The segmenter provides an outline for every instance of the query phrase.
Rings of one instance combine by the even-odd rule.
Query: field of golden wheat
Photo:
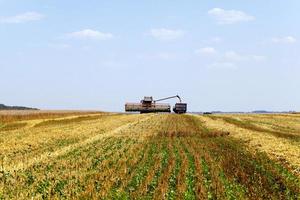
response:
[[[127,114],[87,112],[67,112],[45,113],[18,113],[13,115],[9,113],[0,113],[0,199],[256,199],[300,199],[300,114],[244,115],[201,115],[187,114],[183,115],[169,114]]]

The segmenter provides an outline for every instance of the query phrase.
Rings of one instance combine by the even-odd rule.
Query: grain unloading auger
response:
[[[187,104],[182,102],[181,97],[180,99],[179,95],[174,95],[176,96],[172,96],[155,100],[153,100],[153,97],[145,96],[143,100],[140,101],[140,103],[126,103],[125,106],[125,111],[128,112],[138,112],[143,113],[162,112],[171,112],[171,107],[169,104],[161,103],[157,103],[157,102],[166,100],[174,98],[178,98],[179,102],[175,104],[174,108],[173,106],[173,111],[178,114],[181,114],[186,113],[187,109]]]
[[[182,101],[179,95],[174,95],[176,96],[172,96],[156,100],[153,101],[155,105],[157,103],[155,102],[162,101],[174,98],[178,98],[179,102],[178,104],[177,102],[173,108],[173,111],[178,114],[186,113],[187,108],[187,104],[186,103],[182,103]]]

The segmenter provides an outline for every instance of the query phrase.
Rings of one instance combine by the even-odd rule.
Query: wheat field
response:
[[[0,199],[300,199],[300,114],[242,115],[201,115],[187,114],[183,115],[169,114],[129,114],[86,112],[71,112],[7,113],[0,113]]]

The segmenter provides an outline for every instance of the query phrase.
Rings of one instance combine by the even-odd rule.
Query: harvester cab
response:
[[[153,101],[153,97],[151,96],[145,96],[143,100],[141,100],[141,103],[144,105],[151,105],[151,104]]]

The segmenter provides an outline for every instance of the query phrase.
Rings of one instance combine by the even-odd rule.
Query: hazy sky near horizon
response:
[[[112,0],[108,1],[92,0],[87,1],[55,0],[0,0],[0,103],[11,105],[20,105],[36,107],[44,109],[93,109],[111,111],[124,111],[124,102],[137,102],[144,96],[151,95],[158,98],[179,94],[188,105],[189,111],[209,111],[213,110],[232,111],[271,110],[300,110],[300,0],[253,0],[249,1],[232,0],[220,1],[216,0],[204,1],[191,0],[187,1],[172,0],[158,1],[122,1]],[[170,100],[173,105],[176,100]]]

